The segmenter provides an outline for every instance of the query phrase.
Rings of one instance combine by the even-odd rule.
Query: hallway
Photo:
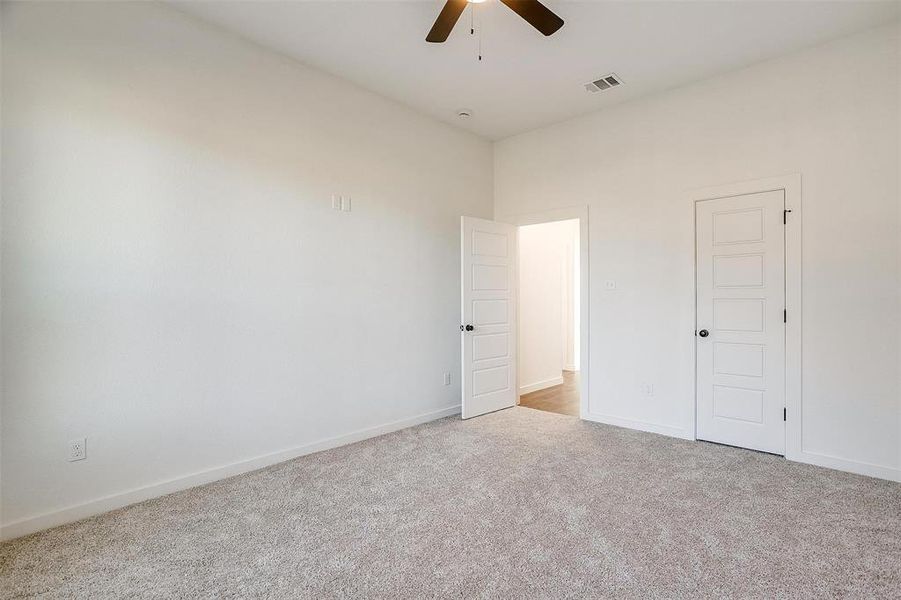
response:
[[[579,372],[563,371],[563,384],[547,388],[520,396],[520,406],[565,415],[579,417],[580,413]]]

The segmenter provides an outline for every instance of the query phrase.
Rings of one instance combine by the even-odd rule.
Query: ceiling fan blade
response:
[[[560,29],[564,24],[563,20],[537,0],[501,0],[501,2],[510,8],[544,35],[547,36],[551,35]]]
[[[439,43],[446,41],[454,26],[462,14],[467,5],[467,0],[447,0],[426,38],[426,42]]]

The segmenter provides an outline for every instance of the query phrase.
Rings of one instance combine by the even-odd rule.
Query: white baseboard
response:
[[[897,482],[901,482],[901,469],[869,463],[855,461],[807,451],[803,451],[797,456],[786,456],[787,460],[809,464],[816,466]],[[581,415],[582,420],[592,421],[637,430],[665,435],[672,437],[694,441],[695,437],[692,433],[681,428],[622,418],[603,414],[588,413]]]
[[[519,389],[519,394],[522,395],[559,385],[563,384],[563,376],[558,377],[522,386]]]
[[[568,372],[572,372],[574,373],[578,371],[578,369],[576,369],[574,365],[567,364],[569,365],[564,365],[563,370]]]
[[[133,504],[259,469],[302,456],[372,438],[420,424],[460,413],[460,405],[454,405],[443,409],[325,439],[258,457],[225,465],[103,497],[78,505],[9,523],[0,527],[0,539],[7,540],[57,526],[73,522]]]
[[[623,418],[605,414],[589,413],[591,412],[580,415],[583,420],[601,423],[630,429],[659,434],[682,439],[694,440],[694,437],[688,432],[682,428],[648,422],[637,420]]]
[[[807,451],[802,451],[799,456],[791,456],[790,460],[827,468],[893,481],[901,483],[901,469],[863,462],[855,461]]]

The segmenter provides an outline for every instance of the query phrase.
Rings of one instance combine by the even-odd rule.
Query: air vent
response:
[[[594,93],[607,90],[621,85],[622,83],[621,79],[615,74],[612,73],[601,77],[591,82],[586,83],[584,86],[587,91]]]

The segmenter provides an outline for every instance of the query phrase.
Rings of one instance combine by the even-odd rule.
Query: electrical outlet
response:
[[[641,390],[643,394],[649,396],[653,396],[654,394],[654,385],[650,383],[646,383],[641,385]]]
[[[445,372],[444,375],[444,385],[448,387],[451,383],[451,373],[449,372]]]
[[[607,290],[615,290],[616,288],[616,281],[614,280],[605,280],[604,283],[604,289]]]
[[[70,441],[68,445],[68,461],[72,462],[86,459],[86,438],[78,438]]]

